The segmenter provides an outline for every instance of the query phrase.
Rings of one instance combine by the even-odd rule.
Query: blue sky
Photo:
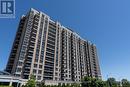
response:
[[[0,17],[0,70],[4,69],[8,59],[11,49],[15,35],[18,25],[19,20],[21,15],[26,13],[30,8],[34,8],[38,10],[42,11],[47,14],[53,19],[59,21],[63,25],[71,28],[75,31],[79,33],[79,35],[85,39],[89,40],[96,44],[98,50],[99,58],[103,79],[105,79],[109,77],[114,77],[118,80],[123,79],[121,78],[126,78],[130,81],[130,68],[129,70],[130,64],[130,33],[130,4],[130,0],[16,0],[16,17],[13,19],[1,19]]]

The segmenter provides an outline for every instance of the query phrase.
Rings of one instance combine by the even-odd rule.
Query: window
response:
[[[35,69],[37,66],[37,64],[34,64]]]
[[[14,76],[19,77],[20,77],[20,74],[17,74]]]
[[[17,68],[17,72],[21,72],[21,68]]]
[[[55,73],[56,77],[58,74],[59,73]]]
[[[43,60],[41,58],[40,63],[43,63]],[[42,57],[43,57],[43,56],[42,55]]]
[[[55,80],[58,80],[57,76],[56,78],[55,76]]]
[[[33,73],[35,74],[36,73],[36,69],[33,69]]]
[[[58,68],[56,68],[56,71],[58,71]]]
[[[41,76],[38,76],[37,80],[41,80]]]
[[[21,66],[22,66],[22,62],[19,61],[18,65]]]
[[[49,56],[54,57],[54,54],[46,52],[46,55]]]
[[[39,65],[39,68],[42,68],[42,65]]]
[[[38,59],[35,59],[35,62],[38,62]]]
[[[42,70],[40,70],[39,69],[38,74],[42,74]]]
[[[55,41],[55,39],[49,36],[48,35],[48,39],[52,41]]]
[[[51,52],[55,53],[54,52],[54,49],[48,48],[47,47],[46,51]]]

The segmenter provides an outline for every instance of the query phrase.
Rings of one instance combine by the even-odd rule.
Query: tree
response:
[[[43,82],[42,80],[38,85],[38,87],[46,87],[45,84],[44,80]]]
[[[130,83],[127,79],[123,79],[121,80],[122,86],[123,87],[130,87]]]
[[[85,76],[82,81],[81,85],[83,86],[81,87],[91,87],[91,77],[89,77]]]
[[[98,79],[97,81],[98,87],[106,87],[106,82],[101,80],[102,79]]]
[[[108,77],[107,82],[108,87],[118,87],[118,84],[116,80],[114,79],[116,78],[109,78]]]
[[[98,87],[98,85],[97,80],[99,80],[95,78],[91,78],[91,87]]]
[[[64,82],[62,85],[62,87],[66,87]]]
[[[34,75],[31,75],[29,80],[27,82],[25,86],[22,87],[36,87],[36,83]]]
[[[69,85],[70,86],[67,85],[66,87],[80,87],[80,84],[76,83],[72,83],[71,86]]]
[[[88,77],[84,77],[84,79],[83,79],[81,84],[82,86],[83,87],[108,87],[106,84],[107,82],[97,78]]]

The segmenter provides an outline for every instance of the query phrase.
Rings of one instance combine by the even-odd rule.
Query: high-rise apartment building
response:
[[[87,76],[101,78],[101,75],[98,61],[98,57],[96,47],[95,45],[88,41],[83,39],[76,33],[70,29],[61,25],[59,22],[54,22],[54,21],[50,19],[50,17],[43,13],[32,9],[26,14],[28,15],[23,15],[20,20],[19,26],[16,35],[11,52],[9,58],[6,68],[6,71],[12,74],[12,75],[20,77],[24,79],[28,79],[32,73],[35,77],[36,77],[37,81],[45,80],[64,81],[79,81],[85,76]]]

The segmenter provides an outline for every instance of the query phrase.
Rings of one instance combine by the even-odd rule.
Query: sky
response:
[[[0,18],[0,70],[2,70],[5,68],[11,49],[13,42],[20,18],[23,14],[26,14],[29,10],[31,8],[41,11],[49,15],[53,20],[58,21],[63,25],[68,27],[75,31],[76,32],[82,37],[87,40],[91,41],[92,43],[96,44],[98,52],[99,57],[99,61],[102,75],[102,77],[105,81],[108,77],[113,77],[117,79],[117,80],[121,80],[123,78],[130,80],[130,0],[16,0],[15,5],[16,3],[16,11],[15,18],[9,18],[11,19],[5,18]]]

